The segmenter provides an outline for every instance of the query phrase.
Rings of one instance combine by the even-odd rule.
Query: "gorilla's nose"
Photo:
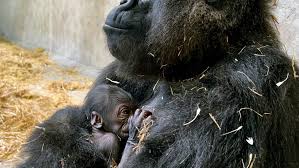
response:
[[[120,5],[116,7],[111,11],[107,17],[104,28],[105,31],[111,30],[111,26],[113,30],[113,28],[117,28],[118,30],[122,29],[126,29],[129,27],[125,24],[121,23],[122,21],[122,17],[125,12],[129,12],[132,9],[138,5],[138,1],[141,1],[139,0],[121,0]],[[126,22],[129,20],[127,19],[125,22]]]
[[[123,10],[127,10],[132,8],[137,0],[121,0],[120,5],[121,5],[121,9]]]

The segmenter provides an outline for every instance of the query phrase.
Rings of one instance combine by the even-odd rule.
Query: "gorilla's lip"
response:
[[[105,30],[109,30],[123,32],[128,32],[129,30],[130,29],[121,28],[113,26],[106,24],[105,23],[103,27]]]

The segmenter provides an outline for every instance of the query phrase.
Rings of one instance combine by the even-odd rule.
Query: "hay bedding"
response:
[[[75,102],[70,95],[69,92],[76,91],[82,92],[82,100],[84,97],[84,93],[86,93],[91,84],[91,80],[80,76],[75,70],[62,68],[56,65],[48,59],[47,55],[42,49],[30,50],[24,49],[13,44],[3,39],[0,39],[0,163],[4,161],[16,158],[16,154],[20,151],[21,145],[25,143],[28,136],[36,124],[41,122],[50,116],[57,108],[76,103],[76,105],[79,101]],[[50,75],[52,79],[47,79]]]

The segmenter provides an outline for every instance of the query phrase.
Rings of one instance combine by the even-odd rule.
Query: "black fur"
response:
[[[167,80],[173,94],[168,95],[170,99],[166,105],[157,105],[153,114],[157,119],[145,144],[145,150],[129,159],[125,167],[157,167],[236,168],[250,165],[250,161],[254,162],[254,168],[276,168],[287,167],[294,168],[299,166],[299,131],[299,82],[293,75],[298,69],[291,66],[291,62],[281,50],[280,45],[271,23],[269,0],[219,0],[214,2],[202,0],[153,0],[147,1],[127,0],[109,14],[104,29],[107,35],[108,45],[111,52],[117,60],[105,69],[96,81],[95,86],[104,83],[109,83],[106,77],[119,82],[118,86],[131,93],[134,98],[142,105],[146,105],[160,97],[155,97],[150,98],[158,80],[162,78]],[[189,125],[183,125],[195,117],[197,108],[201,108],[201,114]],[[247,142],[247,138],[253,138],[253,146]],[[236,133],[225,134],[229,132],[240,128]],[[276,85],[288,77],[280,87]],[[212,118],[221,126],[220,131]]]
[[[47,168],[80,168],[84,167],[89,168],[98,167],[107,167],[105,157],[96,151],[95,145],[89,142],[88,139],[91,135],[91,126],[90,121],[80,108],[76,107],[68,107],[58,111],[49,119],[41,124],[35,129],[24,148],[22,155],[24,157],[24,162],[17,167],[22,168],[30,168],[34,167]]]

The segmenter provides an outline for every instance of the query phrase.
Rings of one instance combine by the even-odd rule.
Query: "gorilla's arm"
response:
[[[24,157],[24,162],[17,167],[22,168],[27,168],[31,167],[42,168],[50,168],[73,167],[71,168],[80,167],[94,167],[95,165],[101,167],[106,167],[105,163],[104,158],[101,154],[96,152],[96,147],[89,140],[91,132],[90,134],[88,127],[89,123],[84,115],[79,108],[75,107],[68,107],[58,111],[50,118],[46,121],[39,125],[33,132],[27,143],[24,147],[22,154],[22,157]]]
[[[143,123],[145,120],[149,121],[153,121],[152,113],[148,111],[139,109],[137,109],[134,114],[134,115],[130,117],[128,122],[129,126],[129,136],[124,150],[122,155],[121,160],[118,166],[118,168],[126,168],[125,166],[130,158],[132,158],[138,151],[139,150],[137,145],[139,140],[139,130],[141,130],[143,125]]]

